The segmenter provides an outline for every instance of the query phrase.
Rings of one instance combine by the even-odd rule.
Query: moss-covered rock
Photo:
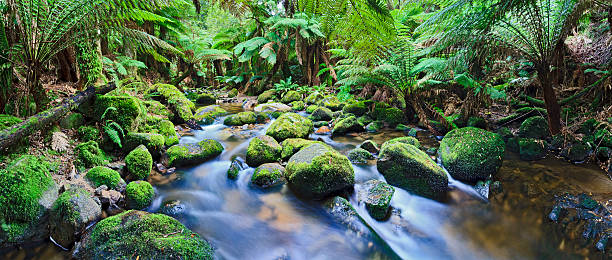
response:
[[[171,119],[174,117],[174,113],[164,105],[161,102],[153,100],[149,100],[145,101],[141,101],[145,106],[148,113],[156,116],[163,119]]]
[[[288,92],[284,94],[281,100],[282,103],[288,104],[295,101],[299,101],[302,100],[302,96],[299,92],[295,91],[288,91]]]
[[[75,187],[63,192],[54,203],[50,211],[50,234],[53,238],[55,242],[66,248],[70,248],[79,236],[82,230],[85,230],[88,225],[98,220],[102,217],[102,210],[100,201],[84,189]]]
[[[546,149],[544,141],[531,138],[519,138],[518,140],[519,148],[519,152],[521,160],[532,161],[541,159],[546,156]]]
[[[263,93],[259,95],[257,99],[258,103],[262,104],[276,99],[276,92],[273,90],[266,90],[268,91],[264,91]]]
[[[316,121],[330,121],[332,118],[332,112],[329,108],[323,107],[319,107],[313,111],[309,117],[311,120]]]
[[[75,148],[75,153],[77,157],[76,165],[81,168],[89,168],[97,166],[101,166],[108,163],[106,156],[102,150],[99,147],[98,143],[94,141],[87,142],[78,144]]]
[[[535,116],[526,119],[521,125],[518,132],[518,137],[528,138],[543,139],[549,135],[548,128],[548,122],[544,117],[540,116]]]
[[[305,111],[306,113],[311,114],[320,107],[316,105],[311,105],[309,106],[305,109]]]
[[[153,159],[147,148],[143,144],[133,150],[126,156],[125,160],[126,166],[132,180],[144,180],[148,178],[150,173],[152,169]]]
[[[358,146],[358,147],[367,151],[373,154],[377,154],[379,152],[379,148],[377,144],[374,141],[370,140],[366,140]]]
[[[234,88],[235,89],[233,89],[228,92],[228,96],[229,98],[233,98],[237,96],[239,93],[239,91],[238,90]]]
[[[364,127],[365,127],[369,124],[373,122],[373,119],[370,117],[366,115],[364,115],[357,118],[358,123]]]
[[[174,116],[172,120],[177,123],[182,123],[187,122],[193,119],[193,111],[195,108],[195,104],[191,101],[179,90],[175,86],[167,84],[157,84],[151,87],[151,91],[156,91],[165,99],[168,104],[170,109],[174,112]]]
[[[5,169],[0,169],[0,182],[2,186],[0,190],[0,221],[2,224],[0,231],[0,247],[5,247],[25,242],[38,241],[47,238],[48,211],[57,197],[57,187],[53,180],[49,169],[50,165],[44,159],[29,155],[23,155],[10,163]]]
[[[275,139],[267,135],[263,135],[252,139],[249,144],[246,155],[246,161],[248,165],[252,167],[256,167],[262,164],[267,163],[271,163],[276,162],[280,160],[282,147]]]
[[[132,209],[142,209],[148,207],[152,202],[155,196],[155,192],[152,186],[149,182],[143,181],[132,181],[126,186],[125,193],[125,199],[127,208]]]
[[[365,130],[369,133],[375,133],[380,131],[380,128],[381,130],[383,126],[383,122],[381,121],[375,121],[373,122],[372,122],[367,125],[366,124]]]
[[[452,130],[446,135],[440,144],[439,152],[439,156],[442,162],[453,178],[466,181],[474,181],[486,179],[490,175],[495,174],[501,166],[505,151],[505,145],[503,140],[498,134],[492,133],[482,129],[469,127]]]
[[[78,128],[77,133],[79,138],[82,142],[95,141],[99,140],[100,136],[100,131],[96,128],[92,126],[82,126]]]
[[[284,167],[277,163],[268,163],[258,166],[251,178],[251,183],[261,188],[268,188],[284,184],[285,180],[284,181],[286,171]]]
[[[64,117],[60,122],[60,126],[64,129],[76,129],[83,125],[85,122],[85,120],[82,114],[78,113],[70,113]]]
[[[379,158],[377,162],[377,170],[384,176],[388,183],[395,186],[416,194],[431,198],[442,198],[448,189],[448,178],[444,170],[439,166],[425,153],[412,145],[401,142],[394,142],[383,146],[379,154]]]
[[[568,160],[571,162],[582,162],[588,159],[592,151],[592,149],[590,145],[586,142],[582,141],[576,141],[571,144],[564,149],[561,154]]]
[[[278,141],[282,141],[289,138],[307,138],[314,130],[312,121],[298,114],[294,113],[285,113],[272,123],[265,134],[271,136]]]
[[[385,122],[392,126],[396,126],[398,124],[403,123],[406,121],[404,117],[404,112],[401,110],[397,108],[392,107],[385,110],[383,117],[377,119]]]
[[[14,125],[22,122],[23,120],[17,117],[9,115],[1,114],[0,115],[0,130],[3,130],[10,127]]]
[[[313,123],[315,128],[328,127],[329,127],[330,123],[329,121],[318,121]]]
[[[107,167],[98,166],[91,169],[87,172],[85,176],[87,180],[89,180],[94,187],[99,187],[104,185],[111,189],[115,189],[125,185],[125,181],[121,177],[121,176],[118,172]]]
[[[282,149],[281,153],[281,157],[283,160],[287,160],[301,149],[314,143],[316,143],[316,141],[308,140],[300,138],[291,138],[284,140],[281,144]]]
[[[497,130],[497,134],[501,136],[506,143],[507,143],[509,139],[514,137],[514,135],[508,127],[503,127]]]
[[[336,192],[350,188],[355,184],[355,175],[350,161],[344,156],[327,146],[319,143],[315,143],[302,149],[290,158],[287,168],[289,186],[297,195],[302,197],[319,199]]]
[[[164,136],[160,134],[142,133],[132,133],[127,134],[124,139],[123,147],[126,152],[132,150],[141,145],[144,145],[149,151],[152,155],[156,157],[160,155],[161,151],[164,146],[166,140]]]
[[[326,107],[333,111],[338,111],[342,109],[344,105],[336,96],[328,96],[318,102],[317,105]]]
[[[486,120],[481,117],[473,116],[468,118],[467,125],[469,127],[474,127],[484,129],[486,130],[487,128],[487,124]]]
[[[316,104],[320,101],[324,99],[324,97],[321,93],[317,92],[313,92],[303,101],[307,102],[305,103],[311,105]]]
[[[360,148],[356,148],[348,152],[347,156],[350,161],[355,164],[368,164],[368,160],[372,160],[375,159],[373,155],[368,151],[364,149]]]
[[[247,124],[264,123],[265,121],[254,112],[248,111],[246,112],[240,112],[240,113],[228,116],[224,121],[224,124],[228,126],[241,126]]]
[[[213,123],[217,117],[225,115],[229,112],[217,105],[211,105],[213,106],[208,106],[200,108],[195,112],[194,118],[198,124],[207,125],[209,125]]]
[[[389,213],[391,200],[395,191],[395,189],[390,185],[386,183],[379,180],[370,180],[363,184],[363,191],[359,195],[359,200],[364,202],[366,209],[372,218],[380,221],[385,219]]]
[[[227,174],[228,178],[233,180],[237,179],[240,172],[246,168],[244,164],[245,164],[242,158],[238,157],[237,157],[232,160],[229,168],[227,172]]]
[[[359,117],[360,116],[362,116],[368,112],[368,109],[363,101],[359,101],[361,102],[356,102],[350,103],[344,106],[342,110],[345,113],[350,113],[355,115]]]
[[[301,100],[297,101],[295,101],[291,102],[291,106],[293,111],[301,111],[305,109],[305,103]]]
[[[280,103],[264,103],[266,104],[261,104],[254,108],[255,113],[256,112],[263,113],[283,113],[292,111],[292,109],[290,106]]]
[[[364,129],[362,125],[358,123],[357,117],[356,117],[352,115],[348,117],[340,120],[335,124],[333,128],[332,135],[340,135],[345,134],[351,132],[362,132]]]
[[[195,164],[199,164],[207,161],[219,155],[223,152],[224,148],[218,141],[208,139],[194,144],[181,144],[175,145],[171,147],[167,150],[168,160],[168,164],[172,167],[186,166]]]
[[[97,96],[94,109],[95,116],[97,120],[101,120],[103,115],[105,116],[105,120],[112,120],[116,122],[127,132],[137,130],[140,123],[143,122],[146,114],[145,108],[138,99],[130,96],[110,96],[107,95],[103,96]]]
[[[197,234],[191,231],[174,218],[161,214],[154,214],[141,211],[128,211],[105,219],[96,224],[84,237],[75,251],[75,258],[88,260],[93,259],[129,259],[137,256],[141,259],[214,259],[213,248]]]
[[[416,147],[416,148],[420,148],[421,146],[419,141],[415,137],[407,136],[406,137],[402,137],[396,138],[389,140],[382,144],[381,149],[382,149],[387,145],[393,144],[396,143],[403,143],[412,145]]]
[[[196,103],[200,105],[212,105],[216,103],[216,99],[213,94],[207,93],[201,93],[203,94],[199,94],[196,99]]]
[[[179,143],[179,137],[176,131],[175,126],[171,121],[167,120],[161,120],[158,125],[157,132],[163,136],[164,138],[164,142],[166,146],[171,146]]]

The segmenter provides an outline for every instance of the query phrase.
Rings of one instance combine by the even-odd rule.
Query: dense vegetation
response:
[[[225,116],[223,124],[234,129],[274,121],[264,135],[253,139],[247,149],[246,164],[257,169],[253,182],[263,187],[275,186],[285,179],[296,194],[320,200],[356,184],[351,164],[365,164],[378,158],[377,168],[389,184],[376,182],[376,192],[393,194],[394,186],[431,199],[446,197],[449,181],[446,174],[466,183],[495,180],[506,150],[517,153],[522,160],[533,161],[555,154],[573,163],[590,162],[600,167],[611,180],[612,121],[612,2],[593,0],[249,0],[0,0],[0,175],[1,183],[0,201],[13,205],[0,205],[0,248],[57,235],[63,247],[71,247],[79,236],[37,226],[56,200],[44,194],[62,195],[54,207],[70,212],[51,219],[76,231],[101,218],[102,209],[112,213],[83,238],[82,250],[99,250],[97,257],[116,258],[112,251],[142,250],[143,257],[212,257],[210,244],[171,218],[132,210],[117,216],[117,208],[141,210],[150,206],[156,193],[148,181],[154,174],[172,174],[176,167],[196,165],[221,155],[226,147],[218,140],[201,140],[197,143],[179,144],[179,138]],[[376,133],[385,129],[416,137],[418,128],[441,140],[439,151],[423,148],[415,138],[394,139],[379,148],[377,143],[365,143],[346,157],[323,143],[307,140],[316,129],[316,134],[338,136],[359,132]],[[155,232],[131,232],[136,224],[159,221],[170,224],[166,227],[149,227]],[[379,221],[385,218],[391,199],[388,195],[384,206],[367,204]],[[235,113],[214,105],[224,103],[242,103],[245,112]],[[233,160],[229,177],[234,180],[246,165]],[[116,244],[121,240],[146,241],[154,246]],[[86,188],[72,180],[71,172],[85,177]],[[97,201],[78,199],[82,194],[100,197]],[[79,250],[80,258],[97,258]],[[65,192],[72,185],[86,190]],[[186,239],[167,239],[172,232]],[[608,228],[598,240],[612,236]],[[443,169],[432,158],[436,153]]]

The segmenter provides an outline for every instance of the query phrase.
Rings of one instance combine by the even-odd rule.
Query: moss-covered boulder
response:
[[[336,96],[328,96],[321,100],[317,103],[319,106],[323,106],[328,108],[332,110],[333,111],[338,111],[342,109],[344,105]]]
[[[237,157],[232,160],[229,168],[227,172],[228,179],[232,179],[233,180],[237,179],[240,172],[241,171],[245,169],[245,163],[243,159],[239,157]]]
[[[392,107],[393,108],[389,108],[385,109],[384,113],[378,118],[377,119],[385,122],[392,126],[395,126],[406,121],[405,119],[404,112],[400,109]]]
[[[9,115],[1,114],[0,115],[0,130],[3,130],[10,127],[14,125],[22,122],[23,120],[17,117]]]
[[[148,178],[150,173],[152,169],[153,159],[147,148],[143,144],[133,150],[126,156],[125,161],[128,172],[132,180],[144,180]]]
[[[369,133],[375,133],[380,131],[383,127],[384,126],[382,121],[374,121],[366,125],[365,130]]]
[[[300,138],[291,138],[284,140],[281,144],[282,149],[281,154],[281,159],[286,160],[288,159],[300,150],[305,147],[311,145],[311,144],[316,143],[316,141],[308,140]]]
[[[368,109],[363,101],[359,101],[361,102],[356,102],[350,103],[344,106],[342,110],[345,113],[350,113],[355,115],[359,117],[360,116],[362,116],[368,112]]]
[[[313,92],[303,101],[307,102],[305,103],[311,105],[316,104],[320,101],[324,99],[324,97],[321,93],[317,92]]]
[[[388,145],[396,143],[403,143],[412,145],[416,147],[416,148],[420,148],[420,142],[414,137],[408,136],[406,137],[401,137],[392,139],[385,142],[381,147],[381,149]]]
[[[216,98],[210,93],[201,93],[203,94],[199,94],[196,99],[196,103],[199,105],[204,105],[204,106],[208,105],[212,105],[216,103]]]
[[[70,113],[64,117],[60,122],[60,126],[64,129],[76,129],[83,125],[85,122],[85,120],[82,114],[78,113]]]
[[[526,119],[521,125],[518,132],[518,137],[528,138],[543,139],[549,135],[548,128],[548,122],[544,117],[540,116],[535,116]]]
[[[89,168],[97,166],[101,166],[108,163],[106,156],[102,150],[99,147],[98,143],[94,141],[91,141],[79,144],[75,148],[75,152],[77,160],[75,164],[81,168]]]
[[[276,99],[276,92],[273,90],[266,90],[268,91],[264,91],[263,93],[259,95],[257,99],[258,103],[262,104]]]
[[[220,116],[226,115],[228,112],[224,109],[217,105],[212,105],[210,106],[202,107],[197,110],[194,116],[194,118],[198,124],[207,125],[214,123],[215,119]]]
[[[300,111],[304,110],[306,105],[305,105],[304,101],[300,100],[299,101],[295,101],[291,102],[291,106],[293,111]]]
[[[395,189],[390,185],[382,181],[378,180],[370,180],[363,184],[362,190],[358,194],[359,200],[365,204],[367,210],[371,217],[375,219],[380,221],[385,219],[388,215],[390,210],[390,205]]]
[[[186,166],[190,165],[203,163],[218,156],[223,152],[224,148],[218,141],[208,139],[194,144],[181,144],[175,145],[171,147],[167,150],[168,160],[168,164],[172,167]]]
[[[374,141],[370,140],[366,140],[357,147],[365,150],[373,154],[377,154],[379,152],[379,148],[377,144]]]
[[[88,225],[98,220],[102,217],[102,209],[100,201],[84,189],[75,187],[70,189],[62,193],[54,203],[50,211],[50,223],[49,221],[50,234],[55,242],[66,248],[70,248],[80,235],[82,230],[85,230]]]
[[[189,121],[193,119],[193,111],[196,107],[194,103],[187,98],[184,93],[177,89],[175,86],[167,84],[156,84],[151,87],[151,91],[157,91],[163,98],[168,104],[170,109],[173,111],[174,116],[172,119],[173,122],[180,123],[184,123]]]
[[[362,125],[358,123],[357,117],[356,117],[352,115],[348,117],[340,120],[335,124],[332,131],[332,135],[340,135],[352,132],[360,132],[364,131],[364,129]]]
[[[82,126],[78,128],[77,133],[79,138],[82,142],[95,141],[99,140],[100,136],[100,131],[96,128],[92,126]]]
[[[132,209],[142,209],[148,207],[152,202],[155,196],[155,192],[152,186],[149,182],[143,181],[132,181],[126,186],[125,193],[125,200],[127,208]]]
[[[164,142],[166,146],[171,146],[179,143],[179,137],[176,131],[175,126],[171,121],[167,120],[161,120],[159,123],[156,131],[164,137]]]
[[[105,116],[104,120],[112,120],[116,122],[127,132],[137,130],[140,123],[143,122],[146,114],[145,108],[137,98],[129,96],[110,96],[106,95],[104,96],[99,96],[96,98],[94,110],[95,117],[99,120],[101,120],[103,115]]]
[[[347,156],[350,161],[355,164],[368,164],[368,160],[372,160],[375,159],[373,155],[368,151],[364,149],[360,148],[356,148],[348,152]]]
[[[336,192],[351,188],[355,182],[355,175],[350,161],[345,157],[326,145],[316,143],[302,149],[291,157],[287,165],[287,172],[289,185],[296,195],[303,197],[319,199]]]
[[[544,141],[531,138],[519,138],[518,141],[519,148],[519,152],[521,160],[532,161],[541,159],[546,156],[546,147]]]
[[[439,166],[424,152],[412,145],[401,142],[394,142],[383,146],[379,154],[379,158],[377,162],[377,169],[385,178],[389,184],[406,190],[416,194],[431,198],[442,198],[448,189],[448,178],[444,170]]]
[[[309,106],[305,109],[305,111],[306,113],[311,114],[320,107],[316,105],[311,105]]]
[[[160,155],[161,151],[165,144],[166,140],[164,136],[160,134],[144,133],[137,133],[131,132],[126,135],[124,139],[123,145],[124,151],[128,152],[134,149],[139,146],[144,145],[149,151],[152,155],[156,157]]]
[[[498,134],[503,138],[504,142],[508,143],[508,140],[514,137],[514,135],[508,127],[503,127],[499,129],[495,132]]]
[[[592,152],[592,149],[589,143],[584,141],[577,141],[569,145],[562,151],[561,155],[571,162],[582,162],[588,159],[588,158]]]
[[[282,103],[287,104],[291,103],[292,102],[302,100],[302,96],[299,92],[295,91],[288,91],[288,92],[284,94],[281,100]]]
[[[277,163],[267,163],[259,166],[255,171],[251,178],[251,183],[261,188],[270,188],[276,186],[283,185],[285,181],[285,175],[286,171],[284,167]]]
[[[40,241],[48,237],[48,231],[47,227],[49,214],[49,210],[57,197],[57,187],[51,177],[50,166],[44,159],[29,155],[24,155],[9,163],[6,168],[0,169],[0,182],[2,186],[0,190],[0,221],[2,224],[0,231],[0,247],[2,248],[27,242]]]
[[[484,129],[486,130],[487,128],[487,124],[486,120],[481,117],[473,116],[468,118],[467,125],[469,127],[474,127]]]
[[[115,259],[129,259],[137,257],[141,259],[214,259],[213,248],[196,233],[192,232],[174,218],[161,214],[154,214],[141,211],[129,211],[107,218],[97,223],[84,237],[74,252],[74,257],[85,260],[94,259],[108,260]]]
[[[171,119],[174,117],[174,113],[164,105],[161,102],[153,100],[149,100],[140,102],[144,104],[148,113],[154,115],[159,118],[166,119]]]
[[[282,148],[280,144],[273,138],[267,135],[263,135],[252,139],[249,144],[246,155],[246,161],[248,165],[252,167],[256,167],[262,164],[267,163],[271,163],[279,161],[281,157],[281,152]]]
[[[104,185],[111,189],[117,189],[125,185],[125,181],[121,177],[120,173],[110,168],[101,166],[98,166],[91,169],[86,173],[85,178],[91,182],[92,186],[97,187]]]
[[[240,126],[248,124],[264,123],[267,118],[265,115],[262,115],[254,112],[248,111],[246,112],[240,112],[240,113],[228,116],[224,121],[224,124],[228,126]]]
[[[318,108],[314,110],[309,117],[311,120],[316,121],[330,121],[332,118],[332,112],[329,108],[323,107],[316,107]]]
[[[447,134],[440,143],[440,147],[438,153],[443,165],[455,179],[467,181],[472,181],[483,180],[496,173],[501,166],[504,157],[505,149],[505,145],[503,139],[498,134],[492,133],[482,129],[470,127],[455,129]]]
[[[363,126],[363,127],[367,127],[366,126],[374,121],[371,117],[367,115],[364,115],[357,118],[359,124]]]
[[[271,136],[278,141],[282,141],[289,138],[307,138],[314,130],[312,121],[298,114],[294,113],[285,113],[272,123],[265,134]]]
[[[234,88],[235,89],[231,89],[228,93],[228,97],[230,98],[233,98],[237,96],[238,96],[239,92],[238,90]]]

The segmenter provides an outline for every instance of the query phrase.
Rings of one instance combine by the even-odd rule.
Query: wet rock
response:
[[[329,108],[323,107],[319,107],[313,111],[309,117],[311,120],[316,121],[330,121],[332,118],[332,112]]]
[[[308,146],[314,143],[318,143],[315,141],[298,138],[291,138],[284,140],[281,144],[282,148],[281,157],[284,160],[288,159],[303,148]]]
[[[501,166],[505,151],[505,145],[502,138],[498,134],[492,133],[482,129],[469,127],[452,130],[443,138],[439,148],[438,153],[443,165],[455,179],[467,181],[472,181],[483,180],[497,172]]]
[[[226,115],[228,112],[224,109],[217,105],[213,105],[209,106],[203,107],[197,110],[194,116],[194,118],[198,124],[207,125],[213,124],[214,120],[220,116]]]
[[[379,180],[371,180],[366,182],[363,186],[363,190],[359,194],[359,201],[365,203],[366,209],[372,218],[380,221],[385,219],[388,215],[390,209],[390,205],[392,197],[395,191],[393,187],[386,183]]]
[[[245,162],[239,157],[237,157],[232,160],[230,167],[227,172],[227,174],[228,178],[233,180],[237,179],[238,176],[240,172],[246,168],[245,166]]]
[[[272,123],[265,134],[271,136],[278,141],[282,141],[289,138],[307,138],[314,130],[312,121],[295,113],[285,113]]]
[[[326,135],[331,134],[331,130],[332,131],[328,126],[323,126],[316,130],[315,133],[315,134],[322,135]]]
[[[315,128],[319,128],[325,126],[329,128],[329,122],[327,121],[317,121],[319,122],[314,122],[314,126]]]
[[[591,147],[590,146],[587,142],[580,142],[578,141],[573,143],[567,147],[562,151],[561,155],[571,162],[582,162],[586,160],[590,155],[592,151]]]
[[[265,113],[282,112],[280,113],[290,112],[293,108],[285,104],[279,103],[264,103],[266,104],[261,104],[254,108],[255,113],[256,112]]]
[[[324,97],[321,93],[317,92],[315,92],[311,94],[303,101],[307,102],[305,103],[311,105],[313,104],[316,104],[323,99],[324,99]]]
[[[345,105],[342,110],[345,113],[350,113],[355,115],[359,117],[367,113],[368,111],[368,109],[363,101],[359,101],[361,102],[356,102]]]
[[[518,136],[525,138],[543,139],[549,135],[548,128],[548,122],[544,117],[540,116],[535,116],[526,119],[521,125],[518,132]]]
[[[240,113],[228,116],[224,121],[224,124],[228,126],[242,126],[247,124],[264,123],[267,118],[268,117],[262,114],[249,111],[246,112],[240,112]]]
[[[380,128],[381,130],[383,126],[383,122],[381,121],[374,121],[366,126],[365,129],[368,133],[375,133],[380,131]]]
[[[161,206],[158,212],[162,214],[164,214],[174,218],[178,218],[183,216],[186,212],[188,207],[179,200],[171,200],[169,201],[164,201]]]
[[[286,171],[284,167],[277,163],[265,163],[267,164],[260,165],[255,171],[251,178],[251,183],[261,188],[269,188],[285,184],[285,175]]]
[[[54,203],[50,212],[50,235],[57,243],[66,248],[70,248],[79,236],[81,231],[84,230],[87,225],[100,219],[102,214],[101,202],[85,190],[80,188],[71,188],[62,193]]]
[[[299,92],[295,91],[288,91],[288,92],[284,94],[281,100],[282,103],[288,104],[295,101],[299,101],[302,100],[302,96]]]
[[[223,152],[224,148],[219,142],[214,140],[209,139],[193,144],[181,144],[175,145],[171,147],[167,150],[168,162],[171,167],[177,167],[203,163],[219,155]]]
[[[357,118],[358,123],[364,127],[366,127],[366,126],[374,121],[372,118],[366,115],[365,115]]]
[[[401,143],[408,144],[415,146],[416,148],[420,148],[420,142],[416,138],[408,136],[409,137],[401,137],[392,139],[385,142],[381,147],[382,150],[385,146],[397,143]]]
[[[519,151],[521,160],[532,161],[541,159],[546,156],[546,149],[545,144],[543,140],[538,140],[530,138],[519,138],[518,143],[519,141]]]
[[[388,183],[395,186],[406,190],[410,192],[431,198],[439,198],[446,194],[448,187],[448,179],[444,170],[440,167],[426,154],[415,146],[401,142],[390,143],[382,146],[377,163],[377,170],[384,176]]]
[[[141,145],[130,152],[125,158],[126,166],[132,180],[144,180],[148,178],[152,170],[153,159],[151,155],[145,146]]]
[[[319,108],[319,106],[315,105],[311,105],[307,107],[306,106],[305,112],[309,114],[312,114],[315,110]]]
[[[155,214],[132,210],[105,219],[99,222],[92,228],[86,234],[73,252],[73,257],[80,259],[128,259],[137,256],[141,259],[213,259],[213,248],[197,234],[191,231],[174,218],[161,214]]]
[[[289,185],[296,195],[308,198],[312,198],[319,199],[336,192],[351,188],[355,182],[355,175],[351,163],[347,158],[331,148],[318,142],[302,149],[291,157],[287,165],[287,172]]]
[[[364,149],[360,148],[356,148],[348,152],[347,156],[350,161],[355,164],[368,164],[368,160],[372,160],[376,158],[368,151]]]
[[[274,90],[268,90],[259,95],[257,99],[258,103],[262,104],[272,100],[274,100],[277,98]]]
[[[140,145],[144,145],[148,149],[152,156],[157,157],[161,154],[161,151],[165,144],[165,140],[164,136],[160,134],[142,133],[128,133],[125,138],[123,142],[123,146],[125,153],[133,150]]]
[[[363,149],[373,154],[377,154],[379,151],[378,145],[373,141],[371,140],[366,140],[358,146],[358,147]]]
[[[332,135],[340,135],[352,132],[359,132],[364,131],[364,127],[360,125],[356,117],[352,115],[344,119],[339,120],[334,126],[332,133]]]
[[[252,167],[256,167],[262,164],[267,163],[271,163],[279,161],[281,157],[281,152],[282,148],[280,144],[273,138],[264,134],[263,136],[259,136],[251,140],[247,149],[246,158],[246,163]]]
[[[126,186],[125,195],[126,205],[128,209],[142,209],[148,207],[152,203],[155,193],[154,189],[150,183],[145,181],[132,181]]]

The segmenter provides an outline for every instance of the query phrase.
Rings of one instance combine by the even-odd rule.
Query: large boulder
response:
[[[154,198],[155,192],[152,186],[149,182],[143,181],[132,181],[126,186],[125,195],[126,204],[127,208],[132,209],[142,209],[148,207],[152,202]]]
[[[395,186],[416,194],[431,198],[442,198],[448,189],[448,178],[444,170],[439,166],[424,152],[412,145],[400,142],[396,142],[390,144],[384,145],[379,154],[379,158],[377,162],[377,170],[384,176],[388,183]]]
[[[541,159],[545,157],[547,149],[543,140],[539,140],[531,138],[519,138],[518,141],[519,148],[519,152],[521,160],[532,161]]]
[[[80,235],[81,231],[85,229],[89,224],[99,220],[102,216],[102,210],[100,201],[85,190],[81,188],[72,188],[62,193],[54,203],[50,212],[50,234],[54,241],[66,248],[70,248]]]
[[[259,95],[257,99],[258,103],[262,104],[272,100],[276,99],[275,91],[273,90],[268,90]]]
[[[160,134],[142,133],[129,133],[124,137],[123,147],[124,151],[128,152],[133,150],[137,147],[143,145],[147,148],[150,153],[156,157],[158,157],[161,153],[161,151],[165,144],[166,140],[164,136]]]
[[[23,155],[9,164],[5,169],[0,169],[0,182],[3,186],[0,190],[0,220],[2,227],[0,230],[0,248],[2,248],[27,242],[38,241],[48,238],[48,231],[47,227],[49,218],[49,211],[53,203],[57,199],[58,193],[58,188],[51,177],[48,163],[43,159],[30,155]]]
[[[347,156],[350,161],[355,164],[367,164],[368,160],[372,160],[375,159],[373,155],[368,151],[364,149],[360,148],[356,148],[348,152]]]
[[[364,130],[363,126],[358,122],[357,117],[356,117],[352,115],[340,120],[335,124],[333,128],[332,135],[340,135],[345,134],[351,132],[360,132]]]
[[[345,113],[349,113],[353,114],[357,116],[362,116],[368,112],[368,108],[367,107],[363,101],[358,102],[350,103],[344,106],[342,110]]]
[[[141,104],[137,98],[129,96],[112,96],[107,95],[96,97],[94,113],[97,120],[102,120],[102,116],[104,116],[104,120],[112,120],[116,122],[127,132],[134,131],[138,129],[139,124],[143,121],[146,114],[146,108]]]
[[[288,92],[284,94],[281,100],[282,103],[288,104],[293,102],[296,101],[302,100],[302,96],[299,92],[295,91],[288,91]]]
[[[387,216],[389,212],[390,208],[391,200],[395,190],[392,186],[382,181],[378,180],[370,180],[363,184],[362,190],[358,194],[358,199],[365,204],[366,208],[371,217],[377,220],[384,220]]]
[[[75,249],[73,256],[79,259],[130,259],[134,258],[147,259],[214,259],[213,248],[196,233],[192,232],[174,218],[161,214],[155,214],[132,210],[102,220],[89,230]]]
[[[501,166],[504,157],[505,149],[505,144],[502,138],[497,134],[482,129],[471,127],[467,127],[453,130],[446,135],[441,142],[438,152],[443,165],[449,172],[453,178],[466,181],[474,181],[486,179],[490,175],[495,174]]]
[[[332,112],[329,108],[323,107],[317,107],[311,114],[309,117],[311,120],[316,121],[330,121],[332,118]]]
[[[249,144],[246,155],[246,161],[248,165],[252,167],[256,167],[262,164],[267,163],[272,163],[276,162],[280,160],[282,147],[275,139],[267,135],[263,135],[252,139]]]
[[[309,140],[298,138],[290,138],[285,140],[281,143],[282,149],[281,153],[281,157],[283,160],[287,160],[301,149],[314,143],[316,143],[316,141]]]
[[[250,112],[252,111],[249,111],[245,112],[240,112],[240,113],[228,116],[224,121],[224,124],[228,126],[241,126],[247,124],[249,124],[264,123],[267,118],[266,116],[260,113]]]
[[[385,147],[384,146],[396,143],[403,143],[412,145],[416,147],[416,148],[420,148],[420,142],[415,137],[407,136],[405,137],[401,137],[392,139],[385,142],[381,147],[381,149]]]
[[[251,183],[261,188],[268,188],[284,184],[285,176],[286,171],[284,167],[277,163],[265,163],[267,164],[260,165],[255,171],[251,178]]]
[[[133,150],[126,156],[125,160],[126,166],[132,180],[144,180],[148,178],[150,173],[152,169],[153,159],[151,155],[145,146],[141,145]]]
[[[85,177],[95,188],[99,187],[103,185],[111,189],[119,189],[125,185],[125,181],[121,177],[120,173],[114,170],[107,167],[102,166],[98,166],[91,169],[86,173]]]
[[[172,167],[186,166],[195,164],[199,164],[207,161],[219,155],[223,152],[224,148],[218,141],[208,139],[202,141],[198,143],[190,144],[181,144],[175,145],[171,147],[167,150],[168,160],[168,164]]]
[[[292,107],[289,106],[285,104],[279,103],[264,103],[266,104],[261,104],[255,107],[253,111],[260,113],[271,113],[278,112],[283,113],[292,111]]]
[[[302,149],[291,157],[287,165],[287,171],[289,186],[297,195],[302,197],[319,199],[336,192],[351,188],[355,182],[355,178],[354,171],[350,162],[347,158],[331,148],[322,144],[316,143]]]
[[[271,136],[278,141],[282,141],[289,138],[307,138],[314,130],[312,121],[298,114],[294,113],[285,113],[272,123],[265,134]]]
[[[317,92],[313,92],[304,100],[306,104],[307,104],[311,105],[316,104],[323,99],[324,99],[324,97],[321,93]]]
[[[212,105],[210,106],[202,107],[197,110],[194,116],[194,118],[198,124],[207,125],[208,125],[212,124],[217,117],[225,115],[229,112],[217,105]]]
[[[548,122],[544,117],[540,116],[535,116],[526,119],[521,125],[519,129],[518,134],[520,137],[527,138],[543,139],[549,135],[548,128]]]

